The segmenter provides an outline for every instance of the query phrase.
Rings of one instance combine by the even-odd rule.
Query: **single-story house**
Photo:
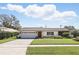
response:
[[[56,36],[61,36],[63,32],[69,32],[69,30],[65,28],[49,28],[37,27],[24,27],[26,28],[22,28],[21,31],[20,37],[23,38],[39,38],[43,37]]]

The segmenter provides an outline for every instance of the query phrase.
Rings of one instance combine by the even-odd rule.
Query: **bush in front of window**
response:
[[[61,36],[54,36],[54,39],[63,39],[63,37]]]

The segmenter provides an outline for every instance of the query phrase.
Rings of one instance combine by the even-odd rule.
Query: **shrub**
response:
[[[0,39],[8,38],[11,37],[15,36],[19,34],[18,32],[0,32]]]
[[[77,38],[73,38],[73,40],[78,41],[79,41],[79,37],[75,37]]]
[[[42,37],[45,38],[56,39],[63,39],[63,37],[61,36],[51,36],[49,37]]]
[[[63,39],[63,37],[61,36],[54,36],[54,39]]]

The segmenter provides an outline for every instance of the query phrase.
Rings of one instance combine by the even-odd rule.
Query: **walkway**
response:
[[[32,41],[34,39],[19,39],[9,42],[1,44],[0,45],[0,55],[25,55],[26,54],[26,50],[28,46]]]

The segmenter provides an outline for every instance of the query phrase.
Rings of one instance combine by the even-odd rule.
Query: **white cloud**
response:
[[[77,16],[75,12],[73,11],[66,11],[62,13],[62,16],[65,17],[72,17]]]
[[[24,8],[22,6],[18,5],[7,4],[6,7],[1,7],[1,9],[6,9],[15,11],[20,12],[24,12]]]
[[[30,16],[36,18],[40,18],[44,20],[52,20],[57,19],[55,20],[63,19],[64,21],[64,18],[72,18],[77,16],[77,14],[73,11],[67,11],[61,12],[58,10],[57,9],[55,5],[51,4],[47,4],[42,6],[38,6],[37,4],[29,5],[26,7],[21,6],[21,5],[8,4],[4,7],[1,7],[1,9],[6,9],[15,11],[20,12],[26,15],[26,16]]]
[[[41,18],[46,17],[47,17],[53,14],[54,12],[55,10],[56,12],[56,6],[54,5],[49,5],[39,6],[35,4],[36,5],[28,5],[30,6],[26,7],[25,12],[26,15],[34,17],[40,17],[38,18],[43,17]]]

